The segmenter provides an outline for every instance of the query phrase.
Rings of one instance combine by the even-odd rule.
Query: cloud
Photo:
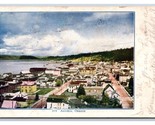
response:
[[[3,38],[4,44],[6,47],[0,49],[0,53],[6,54],[15,54],[19,55],[23,54],[28,55],[49,56],[66,55],[76,54],[81,53],[93,52],[97,52],[107,50],[123,48],[127,48],[132,47],[134,42],[134,38],[133,34],[126,35],[120,36],[112,36],[114,37],[105,36],[87,37],[83,36],[79,33],[72,29],[68,30],[66,30],[55,34],[48,34],[40,36],[35,34],[24,35],[8,36],[7,35]]]
[[[0,54],[10,54],[19,55],[23,54],[28,55],[51,56],[64,55],[68,55],[81,53],[94,52],[117,49],[122,48],[128,48],[134,45],[134,26],[130,23],[134,20],[131,18],[130,20],[130,13],[126,12],[102,12],[104,13],[99,12],[91,13],[93,12],[86,13],[82,12],[82,13],[51,13],[0,13]],[[104,23],[97,22],[101,19],[102,22],[104,19]]]
[[[0,53],[5,54],[7,54],[8,50],[4,48],[2,48],[1,50],[0,48]]]
[[[116,17],[121,17],[122,18],[123,17],[124,18],[128,16],[129,15],[128,11],[127,13],[123,12],[107,12],[101,13],[102,12],[98,13],[94,13],[90,16],[84,18],[84,20],[85,22],[90,21],[95,21],[99,19],[105,20]]]

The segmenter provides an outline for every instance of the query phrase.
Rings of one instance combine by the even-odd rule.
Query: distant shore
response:
[[[109,51],[100,52],[86,53],[78,54],[74,55],[60,56],[47,56],[41,57],[37,56],[25,55],[18,55],[20,56],[14,55],[0,55],[0,60],[28,60],[26,61],[30,60],[45,61],[51,61],[49,60],[58,61],[62,61],[60,60],[65,61],[69,60],[80,61],[133,61],[134,59],[134,49],[133,47],[131,48],[121,49]]]

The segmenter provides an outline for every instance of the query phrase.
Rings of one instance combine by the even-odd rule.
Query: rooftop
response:
[[[23,81],[21,85],[22,86],[31,86],[35,85],[35,82],[33,81]]]
[[[4,100],[2,104],[1,108],[16,108],[17,106],[17,102],[12,100]]]

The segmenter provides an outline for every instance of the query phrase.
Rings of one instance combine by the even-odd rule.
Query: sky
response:
[[[81,53],[98,52],[107,51],[124,48],[130,48],[134,46],[134,20],[135,16],[133,12],[28,12],[24,13],[18,12],[0,12],[0,54],[13,55],[23,55],[46,56],[60,56],[77,54]]]

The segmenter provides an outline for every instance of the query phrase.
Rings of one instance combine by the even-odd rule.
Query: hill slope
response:
[[[134,54],[134,48],[130,48],[126,49],[121,49],[109,51],[102,52],[90,53],[84,53],[75,55],[61,56],[54,56],[42,57],[28,56],[24,55],[20,56],[6,55],[0,55],[0,60],[23,60],[21,59],[30,60],[68,60],[85,61],[90,61],[88,60],[95,61],[113,61],[111,60],[116,61],[133,61],[134,57],[133,58]]]
[[[76,55],[62,56],[56,56],[58,57],[50,56],[45,58],[45,59],[60,60],[72,60],[87,61],[89,60],[94,61],[112,61],[110,60],[117,61],[125,61],[125,60],[129,61],[133,61],[134,57],[133,58],[134,54],[134,48],[129,48],[127,49],[122,49],[110,51],[101,52],[91,53],[85,53]]]

